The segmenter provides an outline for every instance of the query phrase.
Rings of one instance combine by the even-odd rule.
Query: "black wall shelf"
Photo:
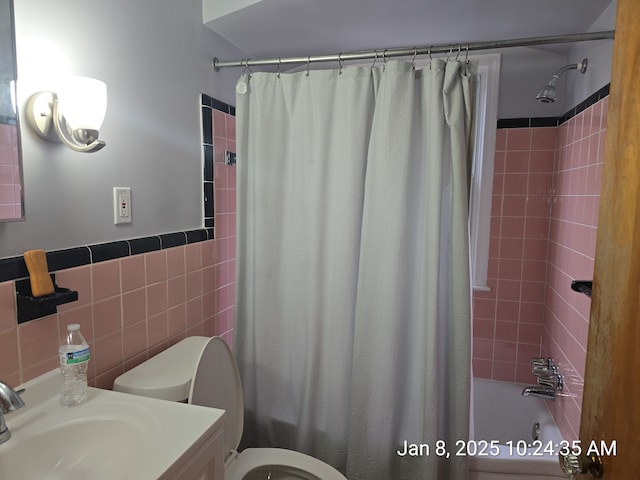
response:
[[[56,291],[52,294],[40,297],[36,297],[32,296],[31,286],[29,278],[16,281],[17,312],[18,320],[18,324],[57,313],[57,306],[63,304],[72,302],[78,300],[78,292],[57,286],[55,282],[55,274],[50,274]]]
[[[575,291],[584,294],[591,298],[592,286],[593,281],[579,280],[575,280],[571,284],[571,288]]]

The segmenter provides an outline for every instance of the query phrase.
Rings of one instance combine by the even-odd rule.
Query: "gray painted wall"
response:
[[[595,92],[610,82],[613,44],[613,40],[603,40],[578,43],[567,54],[555,47],[523,48],[505,49],[501,51],[503,56],[500,89],[499,110],[499,118],[536,117],[560,116],[583,101]],[[535,97],[539,89],[548,82],[557,70],[567,64],[581,62],[583,58],[588,58],[588,68],[584,75],[574,71],[568,71],[561,78],[557,85],[558,91],[558,101],[552,104],[543,104],[536,101]],[[616,2],[614,1],[605,10],[588,31],[606,31],[615,29],[615,20]]]
[[[604,41],[584,42],[576,45],[567,56],[567,63],[578,63],[584,58],[588,58],[589,64],[585,74],[575,74],[575,72],[567,72],[567,92],[565,96],[564,111],[568,110],[581,102],[590,95],[611,81],[611,75],[613,48],[613,39]],[[595,31],[615,30],[616,3],[612,2],[588,31]]]
[[[604,40],[578,43],[568,52],[557,46],[544,46],[533,48],[515,48],[498,50],[503,56],[501,64],[500,92],[498,114],[499,118],[540,117],[559,116],[571,109],[610,82],[613,40]],[[558,91],[558,101],[552,104],[543,104],[536,101],[535,97],[539,89],[548,82],[557,70],[567,64],[580,62],[584,57],[588,58],[589,65],[586,74],[580,74],[575,71],[569,71],[563,75],[557,85]],[[588,30],[588,32],[615,30],[615,19],[616,3],[614,0]]]
[[[202,0],[167,1],[140,0],[125,3],[78,0],[52,2],[45,0],[20,0],[16,5],[18,64],[18,101],[22,109],[32,92],[53,87],[54,73],[66,66],[74,74],[92,76],[108,84],[108,112],[100,135],[108,144],[101,152],[81,155],[60,145],[47,144],[39,139],[21,122],[25,188],[26,221],[14,223],[0,223],[0,258],[19,255],[27,249],[40,248],[51,250],[202,227],[202,190],[200,138],[199,97],[202,92],[229,103],[235,103],[234,85],[240,70],[230,69],[215,73],[210,67],[211,57],[244,58],[242,52],[202,25]],[[503,50],[499,118],[560,115],[610,81],[611,42],[594,42],[577,46],[568,55],[549,48]],[[590,59],[588,74],[578,76],[573,72],[563,96],[564,102],[545,106],[535,101],[536,90],[549,80],[555,70],[566,63],[579,61],[585,55]],[[113,225],[112,190],[113,186],[129,186],[132,190],[132,224],[120,226]],[[615,8],[613,4],[594,25],[593,30],[613,29]],[[67,59],[52,62],[60,53]]]
[[[202,227],[202,173],[199,94],[204,93],[234,104],[234,84],[240,72],[233,70],[215,73],[209,65],[213,56],[236,57],[242,53],[202,25],[202,0],[113,2],[93,0],[68,0],[62,3],[43,0],[20,0],[15,7],[18,59],[18,102],[22,109],[33,91],[52,88],[57,73],[68,68],[73,74],[90,76],[103,80],[108,85],[108,109],[100,136],[108,144],[102,151],[91,154],[76,153],[61,145],[47,143],[37,138],[21,119],[26,219],[21,223],[0,223],[0,258],[22,254],[26,249],[41,248],[50,250]],[[112,190],[113,186],[129,186],[132,190],[132,224],[118,226],[113,225]]]

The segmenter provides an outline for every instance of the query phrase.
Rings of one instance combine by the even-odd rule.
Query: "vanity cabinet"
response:
[[[193,444],[184,454],[178,462],[174,466],[177,468],[172,468],[163,475],[160,480],[223,480],[224,476],[223,431],[221,426],[222,422],[217,422],[220,426],[213,429],[212,433],[205,438]]]

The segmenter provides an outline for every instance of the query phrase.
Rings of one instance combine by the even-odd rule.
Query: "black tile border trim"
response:
[[[526,118],[522,117],[524,118],[519,118],[499,119],[497,123],[497,129],[510,128],[525,128],[530,127],[531,118]],[[557,123],[557,118],[556,121]]]
[[[222,101],[216,99],[205,94],[202,94],[202,105],[210,107],[213,109],[235,116],[235,107]]]
[[[198,229],[194,230],[186,231],[184,233],[186,236],[187,244],[197,243],[204,241],[208,239],[208,232],[204,229]]]
[[[80,266],[96,262],[92,262],[91,251],[89,246],[84,246],[48,252],[47,253],[47,261],[50,271],[56,271]],[[23,260],[21,256],[16,258]]]
[[[126,241],[116,241],[112,242],[88,246],[91,252],[91,258],[92,264],[124,257],[126,256],[130,256],[130,244]]]
[[[161,249],[161,241],[159,236],[153,236],[151,237],[143,237],[129,240],[130,254],[131,256],[139,254],[147,253],[153,251]]]
[[[610,91],[610,84],[607,84],[599,90],[590,96],[585,100],[572,109],[565,113],[563,116],[559,117],[558,126],[570,119],[577,115],[583,111],[609,95]]]
[[[214,186],[214,169],[213,118],[212,109],[214,104],[223,103],[205,94],[201,94],[201,103],[202,119],[201,124],[202,132],[202,164],[203,190],[202,205],[203,225],[207,228],[213,228],[214,206],[214,200],[213,196]]]
[[[557,126],[561,125],[604,98],[609,95],[610,89],[609,83],[590,96],[585,100],[559,117],[540,117],[530,118],[524,117],[520,118],[498,119],[497,126],[498,129],[511,128],[544,127]]]
[[[206,145],[213,145],[213,134],[212,121],[211,108],[206,106],[201,106],[202,120],[202,125],[203,143],[206,147]]]
[[[17,118],[13,116],[0,115],[0,124],[3,124],[12,126],[16,126],[17,124]]]
[[[186,231],[182,231],[137,238],[50,251],[46,253],[50,272],[58,271],[90,264],[94,264],[109,260],[118,259],[168,248],[201,242],[213,239],[213,230],[209,228],[204,228]],[[0,282],[18,280],[29,276],[23,256],[0,259]]]
[[[163,249],[169,248],[186,245],[187,243],[186,236],[185,232],[174,232],[176,233],[171,233],[160,235],[161,247]]]
[[[203,219],[205,228],[211,238],[214,238],[215,217],[214,194],[214,178],[215,174],[214,151],[215,146],[213,144],[214,140],[212,124],[213,122],[211,109],[217,110],[230,115],[235,116],[235,107],[205,94],[201,94],[201,120],[203,149]],[[187,231],[187,243],[192,243],[191,240]],[[164,239],[169,242],[178,240],[180,239]]]

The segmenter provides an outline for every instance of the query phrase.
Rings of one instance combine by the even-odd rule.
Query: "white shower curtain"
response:
[[[238,193],[235,352],[242,377],[246,406],[245,445],[287,447],[308,453],[335,466],[351,480],[466,479],[466,457],[456,455],[456,441],[468,440],[470,364],[470,296],[467,224],[467,153],[471,118],[470,79],[462,62],[434,60],[430,66],[416,72],[410,63],[393,61],[379,67],[354,67],[287,74],[255,73],[241,78],[237,86]],[[406,444],[424,444],[419,456],[399,455]],[[445,443],[449,458],[436,446]]]

